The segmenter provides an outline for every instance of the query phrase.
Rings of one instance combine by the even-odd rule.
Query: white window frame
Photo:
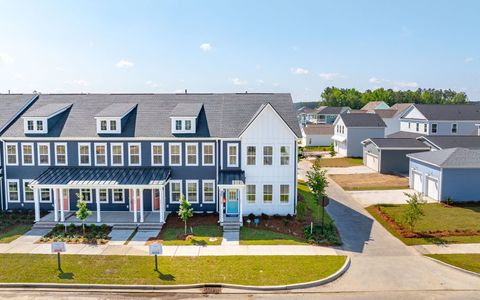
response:
[[[40,188],[39,191],[39,202],[42,203],[52,203],[52,190],[48,188]],[[49,192],[49,197],[48,201],[42,200],[42,191],[45,191],[43,190],[48,190]]]
[[[95,166],[107,166],[108,162],[108,155],[107,144],[105,143],[94,143],[94,160]],[[104,162],[103,164],[99,163],[98,164],[97,155],[96,149],[97,151],[97,146],[103,146],[105,150],[104,157]]]
[[[121,125],[120,118],[104,117],[97,117],[96,119],[97,129],[97,133],[100,134],[116,134],[121,133],[121,129],[119,125],[120,123]],[[102,128],[102,122],[106,122],[106,126],[104,130]],[[112,122],[115,122],[116,126],[116,127],[112,129]]]
[[[165,152],[164,143],[151,143],[151,165],[154,166],[164,166],[165,162]],[[159,163],[155,163],[154,157],[161,155],[162,159],[162,161],[159,165]],[[154,154],[154,147],[161,147],[161,154]]]
[[[246,158],[245,165],[250,166],[255,166],[257,162],[257,146],[255,145],[247,145],[245,149]],[[255,148],[254,149],[254,155],[249,155],[249,150],[247,150],[251,147]],[[253,158],[254,159],[254,163],[252,164],[249,163],[249,158]]]
[[[263,183],[262,186],[262,204],[265,205],[272,205],[274,202],[274,185],[271,183]],[[265,202],[265,186],[267,185],[271,186],[271,198],[272,196],[271,202]]]
[[[214,166],[215,164],[215,147],[215,143],[202,143],[202,165],[205,166]],[[206,163],[205,160],[205,147],[207,146],[211,146],[212,148],[212,163]]]
[[[98,194],[99,198],[99,203],[104,204],[108,204],[109,202],[109,189],[103,188],[99,188]],[[100,196],[102,191],[105,191],[106,193],[106,197],[104,201],[101,200]]]
[[[83,190],[89,190],[90,196],[90,201],[86,201],[84,196],[83,198],[82,196],[84,202],[89,203],[93,203],[93,193],[92,189],[88,188],[83,188],[79,189],[79,195],[80,193],[83,197],[84,193]]]
[[[90,166],[92,161],[91,160],[91,144],[89,143],[78,143],[78,165],[81,166]],[[88,158],[88,163],[82,163],[81,158],[82,155],[80,150],[82,146],[88,146],[88,154],[89,160]]]
[[[63,166],[68,165],[68,148],[67,143],[54,143],[55,161],[55,165]],[[58,161],[58,157],[57,146],[64,146],[65,148],[65,163],[59,163]]]
[[[112,204],[121,204],[125,203],[125,190],[123,189],[112,189]],[[117,191],[117,194],[119,190],[122,196],[122,201],[115,200],[115,194]]]
[[[17,179],[7,179],[6,184],[7,182],[7,196],[8,202],[13,203],[20,203],[20,181]],[[10,194],[10,183],[15,183],[17,187],[17,200],[12,200]]]
[[[185,143],[186,155],[185,160],[186,164],[184,165],[189,166],[198,166],[198,143]],[[189,163],[189,158],[188,147],[190,146],[195,146],[195,163]]]
[[[286,145],[282,145],[279,147],[280,159],[279,164],[282,166],[289,166],[290,164],[290,146]],[[285,147],[287,150],[287,154],[286,156],[282,154],[282,147]],[[282,158],[286,158],[288,163],[287,164],[283,164],[282,162]]]
[[[50,159],[50,143],[37,143],[37,161],[39,166],[46,166],[50,165],[51,160]],[[47,146],[47,151],[48,162],[46,163],[42,163],[40,158],[41,156],[40,147],[43,146]]]
[[[179,201],[173,201],[173,193],[172,184],[179,184],[180,186],[180,198],[183,193],[183,191],[182,180],[170,180],[169,189],[170,203],[177,204],[181,202]]]
[[[275,147],[272,145],[263,145],[262,148],[262,165],[265,166],[273,166],[274,164],[274,152]],[[265,152],[265,148],[267,147],[271,147],[272,151],[271,152],[271,164],[265,164],[265,156],[266,158]]]
[[[21,143],[22,154],[21,155],[22,161],[22,165],[27,166],[31,166],[35,165],[35,151],[34,144],[32,143]],[[25,163],[25,155],[24,146],[30,146],[32,151],[32,153],[30,154],[32,162],[30,163]]]
[[[256,204],[257,200],[257,185],[255,184],[246,184],[245,193],[246,191],[246,203],[249,204]],[[248,196],[249,198],[250,193],[248,193],[248,187],[253,185],[254,191],[253,195],[255,196],[254,202],[250,202]]]
[[[283,183],[279,185],[279,203],[282,205],[286,205],[290,204],[291,197],[290,196],[290,184],[284,183]],[[286,202],[282,202],[282,195],[286,195],[284,194],[282,194],[282,186],[287,186],[288,190],[287,197],[288,195],[288,201]]]
[[[182,144],[180,143],[169,143],[169,165],[172,166],[182,166]],[[175,146],[179,146],[179,163],[172,163],[172,147]]]
[[[28,133],[37,134],[44,133],[48,133],[48,122],[46,118],[27,118],[29,119],[24,119],[24,132],[28,134]],[[33,122],[33,129],[29,129],[28,127],[28,123],[29,121]],[[42,129],[39,129],[38,122],[41,122],[42,126]]]
[[[199,203],[199,180],[185,180],[186,190],[186,200],[190,203]],[[195,184],[196,186],[196,196],[195,200],[191,200],[189,196],[189,189],[188,191],[189,184]]]
[[[238,143],[227,143],[227,167],[239,167],[238,150],[239,146]],[[230,153],[230,147],[233,147],[231,146],[235,147],[235,155],[236,161],[235,159],[235,164],[231,164],[230,161],[230,155],[231,157],[232,153]]]
[[[19,144],[10,142],[5,144],[5,149],[6,165],[14,166],[18,166],[19,162],[18,152],[19,153],[18,145]],[[15,146],[15,163],[10,163],[9,161],[9,157],[8,148],[10,146]]]
[[[202,202],[205,203],[212,204],[210,203],[215,203],[216,196],[215,189],[216,191],[215,184],[215,180],[202,180]],[[212,197],[213,201],[205,201],[205,184],[212,184],[212,193],[213,193]]]
[[[27,201],[26,194],[26,190],[25,186],[29,184],[34,180],[30,179],[25,179],[24,178],[22,187],[23,191],[23,202],[26,203],[34,203],[35,196],[35,192],[32,188],[33,198],[31,201]]]
[[[141,143],[128,143],[128,165],[131,166],[141,166],[142,164],[142,154]],[[133,146],[138,146],[138,163],[132,163],[131,156],[131,147]]]
[[[123,166],[124,164],[124,148],[123,143],[110,143],[110,154],[111,166]],[[114,154],[113,147],[115,147],[116,146],[120,146],[121,152],[121,163],[114,163]]]

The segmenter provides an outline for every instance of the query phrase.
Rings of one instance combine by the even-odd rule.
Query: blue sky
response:
[[[480,1],[244,1],[10,1],[0,0],[0,92],[31,92],[35,90],[45,93],[85,92],[178,92],[187,89],[191,92],[290,92],[295,100],[318,100],[323,89],[328,86],[353,87],[362,90],[380,87],[400,89],[433,88],[453,89],[466,92],[472,100],[480,100]]]

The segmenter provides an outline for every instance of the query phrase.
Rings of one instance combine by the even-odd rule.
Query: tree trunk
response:
[[[187,235],[187,221],[184,221],[185,227],[185,235]]]
[[[83,235],[85,236],[85,224],[82,222]]]

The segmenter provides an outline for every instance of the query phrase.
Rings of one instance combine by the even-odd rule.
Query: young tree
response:
[[[334,146],[334,145],[332,142],[329,147],[329,153],[331,157],[335,157],[336,156],[336,152]]]
[[[193,216],[193,208],[191,208],[191,204],[186,200],[183,194],[182,193],[180,200],[180,204],[178,214],[180,219],[184,221],[185,227],[185,236],[187,233],[187,220]]]
[[[328,187],[328,183],[326,175],[326,170],[321,169],[320,164],[316,161],[313,165],[312,170],[307,171],[306,175],[307,179],[307,184],[310,189],[314,195],[315,199],[317,200],[319,212],[320,213],[321,202],[323,198],[327,196],[326,193],[326,188]]]
[[[408,204],[407,209],[404,214],[404,220],[409,226],[411,231],[413,232],[415,227],[417,223],[424,214],[423,207],[422,207],[425,202],[425,201],[420,193],[408,194],[410,193],[405,193],[405,195],[409,198],[407,201]]]
[[[85,227],[84,220],[89,217],[92,213],[87,207],[87,203],[85,202],[82,194],[78,193],[76,194],[77,200],[77,207],[76,216],[82,223],[82,228],[84,236],[85,234]]]

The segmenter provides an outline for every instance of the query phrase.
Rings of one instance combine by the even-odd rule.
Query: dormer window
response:
[[[97,119],[97,133],[107,134],[114,133],[120,133],[119,127],[117,126],[117,122],[119,122],[119,120],[115,119]]]
[[[175,120],[175,130],[177,131],[181,131],[182,129],[182,120]]]
[[[111,120],[110,123],[110,130],[115,131],[117,130],[117,121],[115,120]]]
[[[31,118],[33,119],[27,119],[24,121],[25,127],[24,129],[25,133],[47,133],[46,126],[47,128],[46,124],[47,120],[42,118],[43,119],[35,119]]]
[[[118,134],[122,132],[122,126],[126,121],[129,115],[138,105],[134,103],[114,103],[109,105],[95,115],[97,126],[97,134]]]
[[[200,113],[203,108],[203,103],[178,103],[174,108],[170,114],[171,122],[171,130],[173,134],[179,134],[196,133],[197,120]]]
[[[106,120],[102,120],[101,123],[101,127],[100,125],[101,129],[100,130],[102,131],[106,131],[107,129],[107,122]]]
[[[43,134],[48,133],[48,129],[54,125],[59,115],[69,109],[73,105],[70,103],[50,103],[43,106],[37,107],[34,109],[25,113],[23,117],[24,121],[24,132],[28,134]]]
[[[192,126],[190,125],[192,124],[191,120],[185,120],[185,129],[186,131],[190,131]]]
[[[27,123],[27,130],[29,131],[33,131],[34,129],[34,121],[30,120],[28,120]]]

